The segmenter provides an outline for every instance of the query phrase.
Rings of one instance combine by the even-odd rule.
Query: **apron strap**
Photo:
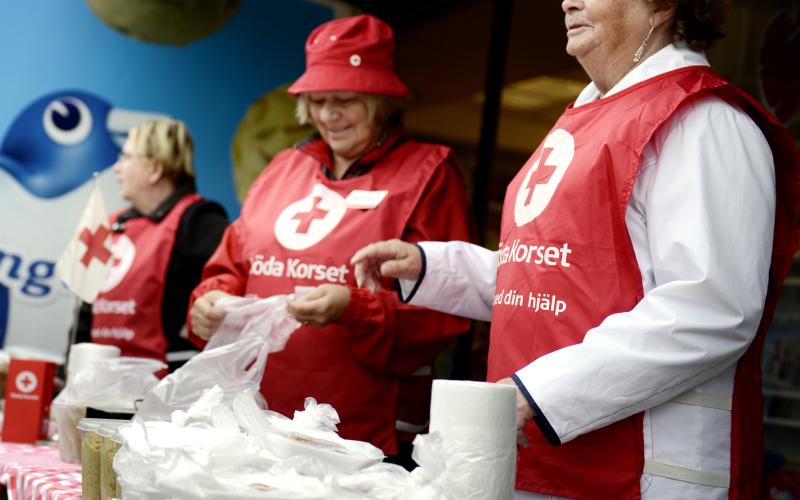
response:
[[[708,394],[692,391],[688,391],[669,401],[669,402],[689,405],[705,407],[728,411],[732,411],[732,399],[731,397]]]
[[[645,460],[643,473],[701,485],[724,488],[729,488],[730,478],[730,473],[711,472],[668,464],[652,460]],[[687,391],[668,402],[688,405],[704,407],[727,411],[732,411],[732,397],[701,393],[696,391]]]
[[[711,472],[677,466],[664,463],[652,460],[645,460],[643,471],[644,474],[659,476],[686,482],[708,486],[724,488],[728,488],[730,481],[730,474],[726,473]]]

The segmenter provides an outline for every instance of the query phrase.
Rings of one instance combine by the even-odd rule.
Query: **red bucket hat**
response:
[[[319,26],[310,34],[305,45],[306,55],[306,71],[289,87],[288,92],[295,95],[309,92],[332,91],[351,91],[383,95],[405,96],[410,93],[408,87],[399,79],[394,70],[394,56],[395,48],[393,30],[385,23],[369,14],[329,21]]]

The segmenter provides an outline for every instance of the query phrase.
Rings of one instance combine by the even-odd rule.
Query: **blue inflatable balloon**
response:
[[[93,173],[105,169],[115,161],[119,148],[107,126],[107,118],[111,108],[110,104],[98,97],[83,91],[63,91],[42,97],[23,110],[12,123],[0,147],[0,168],[5,169],[30,193],[40,198],[54,198],[73,190],[91,178]]]

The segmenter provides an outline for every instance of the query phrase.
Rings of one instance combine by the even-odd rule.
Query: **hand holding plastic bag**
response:
[[[228,296],[220,299],[214,305],[226,311],[226,316],[209,341],[205,350],[213,349],[222,346],[247,338],[253,338],[265,341],[268,345],[268,352],[282,351],[292,332],[301,325],[288,312],[287,306],[289,297],[285,295],[278,295],[265,299],[251,296],[247,297]]]
[[[219,385],[228,401],[238,394],[246,392],[256,394],[265,369],[268,353],[282,350],[290,335],[301,325],[288,314],[286,296],[280,295],[265,299],[232,297],[227,297],[218,301],[215,306],[225,308],[227,315],[204,350],[163,380],[145,397],[136,415],[136,419],[169,421],[174,410],[186,411],[208,388]]]

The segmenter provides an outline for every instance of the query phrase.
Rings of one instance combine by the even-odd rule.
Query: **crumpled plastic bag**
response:
[[[428,482],[420,483],[414,475],[398,465],[387,463],[379,463],[350,475],[338,475],[332,477],[331,492],[331,498],[337,500],[456,500],[455,497],[451,497],[439,486]]]
[[[515,472],[516,444],[513,439],[505,440],[491,433],[476,435],[471,440],[461,439],[445,440],[439,432],[415,436],[413,443],[412,459],[420,466],[411,473],[420,487],[433,487],[440,496],[432,498],[467,500],[482,500],[486,498],[505,498],[513,491],[506,491],[505,485],[512,484]],[[509,466],[497,469],[497,464]]]
[[[131,489],[142,491],[156,487],[159,492],[164,492],[173,480],[191,476],[192,480],[183,487],[199,494],[209,488],[220,488],[217,478],[229,473],[250,470],[266,470],[277,462],[276,458],[265,450],[240,429],[229,407],[223,401],[223,396],[219,387],[213,387],[205,392],[197,402],[185,411],[176,411],[171,422],[156,420],[150,421],[136,420],[118,430],[123,444],[114,459],[114,467],[121,481]]]
[[[383,452],[370,443],[342,438],[336,432],[336,425],[339,421],[338,412],[329,404],[318,404],[314,398],[309,397],[305,399],[304,411],[296,411],[293,419],[272,411],[260,409],[243,398],[237,398],[234,402],[233,410],[242,426],[263,445],[280,458],[286,458],[302,455],[316,458],[333,471],[348,473],[354,472],[378,463],[384,458]]]
[[[99,360],[95,362],[71,376],[69,383],[53,402],[58,404],[90,406],[109,411],[128,412],[132,414],[135,410],[135,401],[139,400],[160,381],[154,374],[167,367],[164,363],[151,359],[126,357]]]
[[[78,421],[86,415],[86,407],[90,406],[107,411],[132,414],[135,410],[135,402],[142,399],[147,392],[157,384],[159,380],[154,374],[167,366],[159,361],[141,358],[121,357],[99,360],[72,375],[68,384],[52,402],[51,412],[59,430],[59,455],[64,462],[80,463],[80,435],[77,429]]]
[[[229,407],[220,388],[216,386],[206,391],[189,409],[175,411],[171,422],[137,420],[119,430],[123,445],[114,457],[114,468],[117,472],[124,492],[135,491],[142,497],[194,499],[271,499],[322,500],[328,498],[328,487],[324,481],[331,470],[317,458],[296,456],[283,460],[274,455],[237,423],[240,415]],[[245,402],[247,408],[255,412],[263,412],[248,394],[238,394],[234,401]]]
[[[316,430],[326,432],[337,432],[337,423],[340,423],[340,419],[336,410],[329,404],[318,404],[314,398],[309,397],[304,400],[304,410],[296,410],[292,421],[300,427],[311,430]]]
[[[332,478],[331,493],[332,498],[344,500],[408,500],[412,491],[416,486],[411,474],[402,467],[398,465],[386,463],[379,463],[361,471],[348,475],[340,475]]]
[[[252,297],[226,297],[214,305],[227,311],[227,315],[203,351],[191,359],[183,366],[165,378],[146,395],[136,414],[136,419],[168,421],[175,410],[185,411],[200,398],[204,391],[216,385],[220,387],[228,403],[238,394],[245,393],[252,394],[263,407],[265,404],[258,391],[269,353],[282,350],[289,337],[300,325],[287,311],[287,295],[278,295],[263,299]]]

